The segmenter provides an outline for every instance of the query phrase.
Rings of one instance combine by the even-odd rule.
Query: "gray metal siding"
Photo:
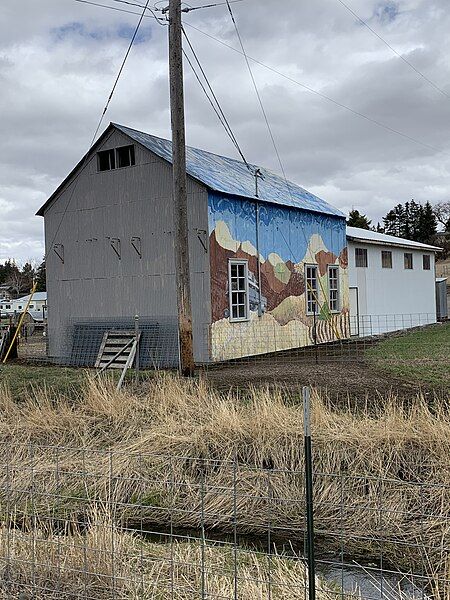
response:
[[[174,257],[172,184],[171,165],[135,143],[136,166],[98,173],[96,155],[91,159],[52,203],[45,213],[48,289],[49,355],[54,358],[64,358],[67,354],[67,324],[79,318],[104,318],[129,317],[138,314],[144,317],[177,317]],[[194,348],[196,361],[208,360],[205,331],[210,321],[209,258],[197,237],[198,230],[207,230],[207,191],[199,184],[189,179],[188,191],[194,330]],[[107,149],[132,143],[128,137],[114,130],[100,149]],[[54,243],[64,245],[64,265],[50,247]],[[131,244],[130,237],[141,237],[141,259]],[[120,260],[110,245],[113,238],[120,240]]]

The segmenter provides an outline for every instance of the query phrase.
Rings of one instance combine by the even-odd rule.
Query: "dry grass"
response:
[[[202,511],[206,527],[230,532],[235,509],[239,532],[255,534],[267,532],[268,523],[291,540],[302,539],[304,526],[303,437],[302,407],[286,403],[282,390],[254,389],[244,400],[235,394],[219,395],[201,381],[188,382],[162,374],[147,383],[145,392],[115,391],[110,382],[87,379],[84,390],[74,402],[66,400],[54,404],[45,388],[18,404],[4,386],[0,391],[0,461],[10,467],[0,472],[0,514],[7,515],[13,506],[19,522],[25,523],[30,512],[51,519],[83,520],[92,501],[113,503],[115,522],[167,524],[169,508],[174,526],[200,527]],[[450,419],[447,403],[441,401],[431,410],[420,395],[405,409],[392,397],[379,399],[379,411],[332,411],[316,392],[313,397],[313,432],[315,460],[315,519],[320,538],[330,545],[344,539],[347,553],[378,556],[382,547],[384,559],[411,570],[422,567],[424,552],[429,556],[430,569],[442,574],[450,546]],[[235,508],[232,488],[236,476],[237,503]]]
[[[6,600],[75,600],[81,598],[100,600],[162,600],[172,598],[187,600],[201,596],[202,588],[210,598],[234,598],[235,563],[239,590],[239,598],[243,600],[255,600],[269,597],[269,590],[273,600],[304,600],[307,583],[307,574],[303,561],[292,558],[288,559],[277,556],[266,557],[241,549],[235,562],[232,549],[219,546],[207,546],[203,550],[199,544],[191,543],[158,544],[148,543],[130,533],[118,530],[111,519],[97,513],[86,533],[63,536],[49,535],[46,527],[34,529],[32,533],[2,528],[0,532],[0,554],[2,565],[0,573],[0,598]],[[318,600],[336,600],[336,589],[317,578],[316,591]],[[205,575],[202,582],[202,563]]]

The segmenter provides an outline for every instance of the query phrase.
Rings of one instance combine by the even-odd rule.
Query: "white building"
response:
[[[435,267],[435,255],[441,248],[358,228],[347,227],[347,235],[349,259],[349,282],[351,331],[353,335],[372,335],[436,322]]]
[[[47,308],[47,292],[35,292],[28,308],[28,313],[30,314],[34,321],[42,321],[46,318]],[[11,316],[15,314],[19,314],[24,311],[30,298],[30,295],[29,295],[13,300],[5,300],[0,303],[0,314],[3,316]]]

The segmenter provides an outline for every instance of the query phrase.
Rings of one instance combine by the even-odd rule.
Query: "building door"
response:
[[[349,290],[350,317],[350,336],[359,336],[359,295],[357,287],[350,287]]]

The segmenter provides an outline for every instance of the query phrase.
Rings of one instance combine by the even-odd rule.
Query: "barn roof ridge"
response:
[[[233,196],[237,196],[284,206],[345,218],[344,214],[339,210],[295,183],[289,181],[265,168],[248,163],[250,167],[260,169],[265,179],[259,180],[259,196],[255,196],[255,180],[244,162],[239,160],[193,147],[187,145],[186,152],[187,174],[199,181],[213,191]],[[115,123],[110,124],[168,162],[172,163],[172,141],[159,137]]]
[[[341,218],[346,218],[344,214],[339,210],[295,183],[289,181],[265,168],[250,164],[248,166],[260,169],[264,179],[258,181],[259,195],[255,195],[255,179],[243,161],[227,157],[204,150],[188,146],[186,148],[187,174],[214,192],[221,193],[231,196],[253,199],[262,202],[314,212]],[[86,162],[87,158],[96,151],[99,145],[104,141],[111,130],[115,129],[119,131],[169,163],[172,163],[172,144],[170,140],[152,135],[120,124],[111,122],[95,143],[81,159],[53,193],[39,209],[36,215],[43,216],[46,210],[77,172]]]

